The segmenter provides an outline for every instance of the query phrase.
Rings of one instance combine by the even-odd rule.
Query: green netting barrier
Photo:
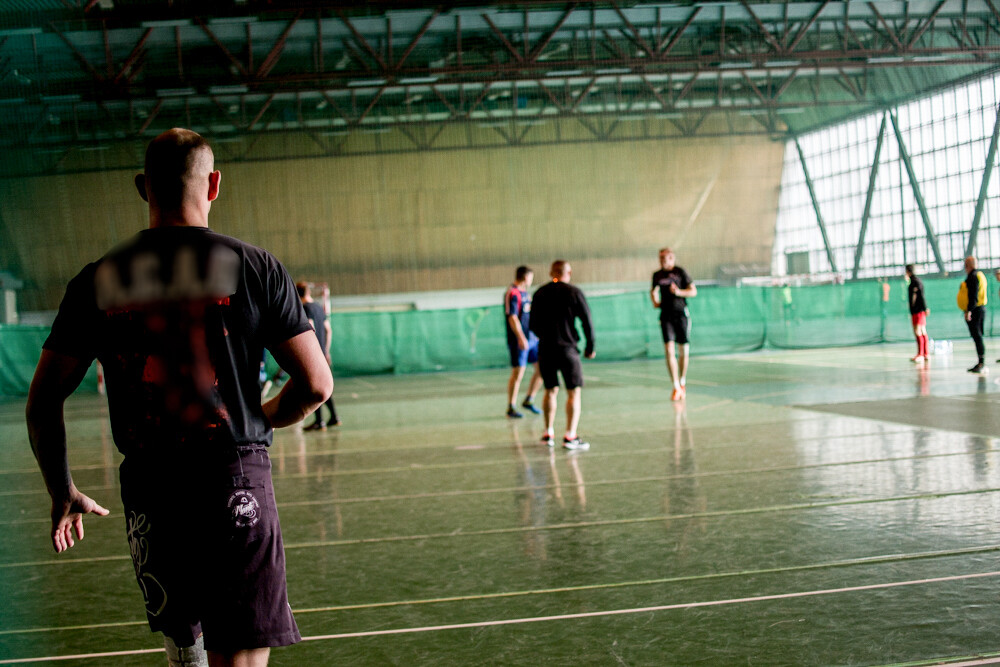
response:
[[[794,287],[700,287],[698,297],[689,300],[692,323],[692,354],[713,354],[748,351],[765,348],[798,349],[911,341],[912,333],[906,300],[906,284],[900,279],[889,281],[889,301],[883,301],[883,283],[876,281]],[[336,376],[496,368],[508,365],[502,305],[489,307],[395,312],[336,313],[330,317],[333,334],[332,354]],[[646,290],[618,294],[589,296],[599,359],[617,361],[641,358],[662,358],[664,354],[657,316]],[[0,396],[25,396],[47,332],[46,327],[0,326]],[[925,278],[925,296],[929,307],[928,332],[932,339],[966,339],[969,334],[955,300],[960,278]],[[993,278],[988,276],[990,284],[986,334],[993,337],[1000,329],[1000,300]],[[96,373],[92,367],[80,391],[96,391]],[[269,357],[267,368],[272,375],[278,368]]]

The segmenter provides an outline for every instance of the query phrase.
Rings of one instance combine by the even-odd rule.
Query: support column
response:
[[[871,169],[867,193],[855,255],[852,278],[857,280],[862,255],[876,181],[881,151],[884,141],[887,119],[884,113],[877,140],[873,162]]]
[[[895,115],[889,113],[890,117],[897,140],[901,159],[906,169],[914,196],[924,225],[927,238],[933,253],[940,273],[944,274],[946,271],[937,240],[921,192],[918,181],[909,156]]]
[[[994,163],[996,158],[998,145],[998,135],[1000,135],[1000,107],[998,107],[996,119],[983,173],[981,185],[967,245],[965,251],[965,257],[972,256],[976,242],[989,184]]]
[[[821,213],[811,177],[808,170],[804,154],[797,138],[794,141],[798,152],[805,180],[822,238],[831,269],[835,274],[838,270],[832,250],[823,218]]]

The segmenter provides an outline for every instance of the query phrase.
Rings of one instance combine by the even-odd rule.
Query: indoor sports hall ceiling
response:
[[[50,173],[134,163],[144,142],[170,126],[188,126],[209,136],[235,160],[654,138],[760,134],[780,139],[895,103],[996,68],[1000,62],[1000,0],[633,3],[510,2],[506,3],[337,2],[258,0],[5,0],[0,3],[0,147],[8,156],[0,165],[0,175]]]

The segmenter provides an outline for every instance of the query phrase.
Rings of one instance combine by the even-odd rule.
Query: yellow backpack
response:
[[[982,272],[977,271],[976,275],[978,279],[978,288],[976,298],[976,306],[985,306],[987,303],[987,290],[985,277]],[[960,285],[956,300],[959,309],[963,311],[968,310],[969,299],[967,291],[967,285],[964,280]]]

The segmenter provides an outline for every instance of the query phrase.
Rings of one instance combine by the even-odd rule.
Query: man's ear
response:
[[[148,196],[146,190],[145,174],[141,173],[135,176],[134,181],[137,190],[141,198],[148,203]]]
[[[209,180],[208,201],[215,201],[219,195],[220,190],[221,174],[220,170],[214,170],[209,176]]]

